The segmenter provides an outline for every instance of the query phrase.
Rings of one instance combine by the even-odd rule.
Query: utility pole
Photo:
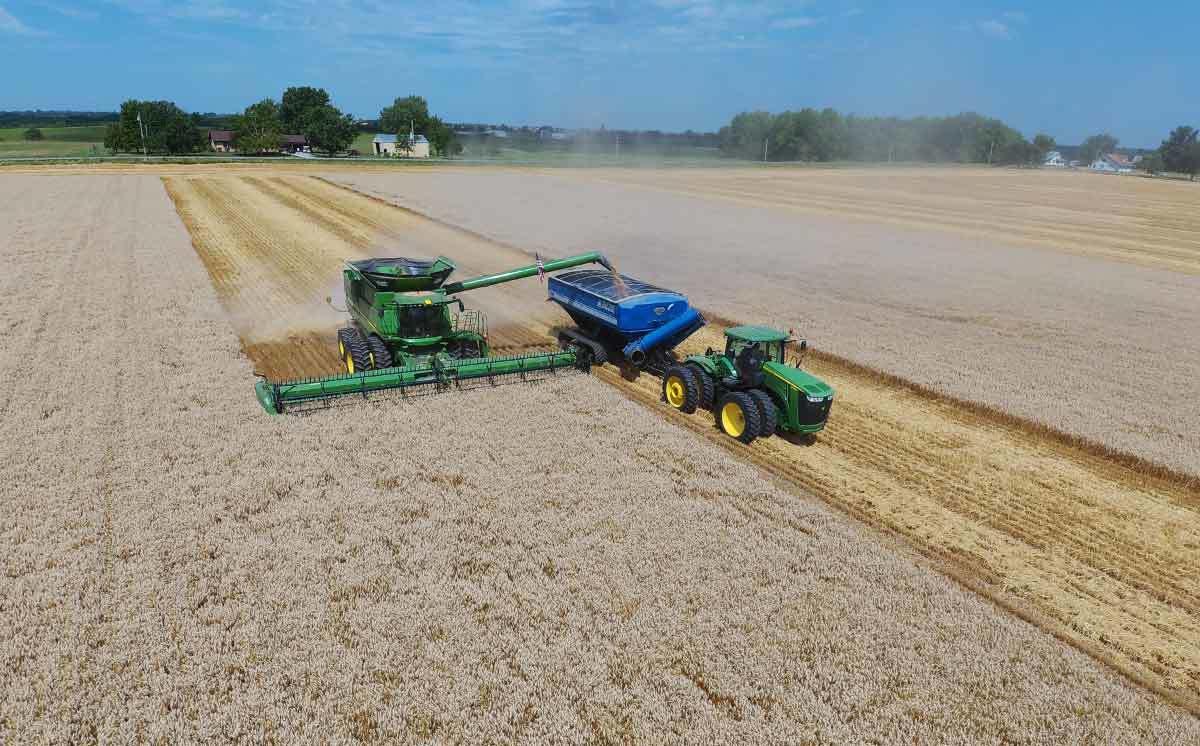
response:
[[[615,136],[615,156],[619,158],[620,138],[620,134],[618,131]]]
[[[144,158],[148,157],[145,139],[146,136],[140,109],[137,116],[137,120],[143,148],[143,154]]]
[[[768,155],[768,151],[769,137],[765,138],[764,137],[763,154],[763,162],[766,163]]]
[[[992,140],[990,144],[988,158],[988,164],[991,165],[992,163],[993,151],[994,153],[995,140]]]

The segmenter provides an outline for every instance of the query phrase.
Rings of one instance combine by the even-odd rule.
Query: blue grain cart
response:
[[[560,342],[581,344],[591,349],[596,364],[623,359],[636,366],[658,371],[674,361],[669,352],[706,323],[703,317],[691,306],[685,296],[629,277],[598,269],[581,269],[556,274],[548,278],[549,297],[563,307],[579,328],[559,332]]]

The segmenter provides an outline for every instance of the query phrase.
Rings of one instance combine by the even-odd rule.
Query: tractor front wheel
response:
[[[759,437],[770,437],[774,435],[777,427],[778,409],[774,402],[768,393],[761,389],[755,389],[748,392],[758,406],[761,423]]]
[[[761,429],[761,419],[757,404],[752,396],[744,392],[731,392],[722,397],[715,412],[717,424],[724,433],[744,443],[749,443],[756,439]]]
[[[689,414],[695,412],[700,398],[700,388],[691,369],[680,365],[673,365],[668,367],[664,375],[662,388],[663,398],[669,406],[682,412]]]

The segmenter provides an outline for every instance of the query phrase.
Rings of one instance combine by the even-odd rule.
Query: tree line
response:
[[[867,117],[844,115],[830,108],[819,111],[807,108],[777,114],[761,111],[740,113],[718,133],[720,151],[726,156],[757,160],[780,161],[852,161],[875,162],[901,161],[1012,164],[1030,165],[1039,163],[1056,144],[1049,135],[1040,134],[1030,141],[1000,120],[969,112],[947,117],[920,117],[908,119],[893,117]]]
[[[1139,165],[1144,170],[1152,174],[1168,171],[1188,175],[1193,182],[1200,173],[1200,130],[1190,126],[1179,126],[1174,129],[1155,151],[1144,157]]]
[[[279,101],[267,98],[250,105],[241,114],[230,116],[188,113],[170,101],[127,100],[122,105],[116,121],[107,127],[104,146],[113,152],[142,152],[173,155],[194,153],[208,148],[206,133],[208,128],[227,127],[234,133],[234,147],[243,154],[262,154],[280,151],[286,135],[303,135],[309,148],[332,155],[346,151],[354,141],[358,131],[354,117],[335,107],[326,89],[302,86],[286,88]],[[430,141],[432,154],[447,155],[457,152],[453,130],[437,117],[430,114],[425,100],[417,95],[398,99],[380,112],[380,127],[385,132],[398,135],[401,147],[407,147],[409,133],[423,135]]]

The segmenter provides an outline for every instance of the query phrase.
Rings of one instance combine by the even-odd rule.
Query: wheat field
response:
[[[1200,346],[1192,343],[1200,324],[1200,188],[1190,183],[1048,171],[969,168],[850,169],[586,169],[543,171],[446,169],[429,173],[348,171],[329,175],[336,181],[509,244],[557,257],[585,248],[602,248],[627,273],[682,291],[704,308],[726,318],[793,325],[819,348],[961,399],[975,401],[1200,476],[1200,400],[1193,396]]]
[[[810,480],[763,472],[748,454],[701,435],[700,424],[641,403],[647,381],[613,383],[609,373],[339,409],[307,417],[268,419],[252,396],[256,349],[242,338],[274,337],[275,366],[328,366],[312,347],[288,359],[275,323],[299,308],[324,309],[325,285],[308,263],[337,264],[377,240],[334,230],[372,214],[389,241],[450,240],[445,228],[314,179],[212,184],[125,175],[43,176],[0,177],[0,254],[14,271],[0,276],[0,369],[11,384],[0,393],[0,463],[11,487],[0,499],[0,742],[289,743],[865,742],[1191,743],[1200,738],[1200,721],[949,578],[938,557],[913,553],[808,496],[809,487],[837,506],[834,472],[876,497],[929,477],[918,461],[908,476],[874,468],[863,421],[875,419],[890,438],[897,407],[913,407],[894,386],[814,361],[843,390],[843,425],[800,452]],[[962,420],[964,413],[931,398],[919,421],[962,441],[964,479],[985,449],[1011,438],[1000,424]],[[515,259],[510,250],[455,231],[463,243],[446,253],[483,270]],[[1099,467],[1052,450],[1025,455],[1063,478],[1096,478]],[[230,191],[264,219],[250,236],[211,214]],[[537,289],[533,281],[488,298],[498,317],[520,311]],[[287,292],[284,275],[311,276],[306,295]],[[1119,469],[1108,473],[1115,500],[1130,499]],[[281,275],[265,268],[290,256],[305,259]],[[924,516],[953,517],[924,501]],[[296,221],[283,243],[274,225]],[[1150,532],[1166,507],[1146,516]],[[967,522],[949,527],[968,538]],[[86,302],[71,290],[84,281]]]

